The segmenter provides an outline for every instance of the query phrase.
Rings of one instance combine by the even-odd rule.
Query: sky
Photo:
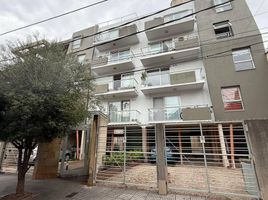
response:
[[[136,14],[139,16],[169,7],[170,1],[172,0],[109,0],[106,2],[86,9],[60,18],[30,27],[26,29],[22,30],[2,36],[0,36],[0,44],[6,44],[7,41],[12,41],[16,39],[24,39],[29,35],[38,33],[42,37],[49,39],[63,40],[71,38],[72,33],[90,26],[116,18],[132,14]],[[0,34],[4,32],[42,20],[86,5],[96,2],[100,0],[19,0],[0,0]],[[268,32],[268,0],[246,0],[262,33]],[[268,34],[263,34],[264,40],[268,40]],[[268,47],[268,41],[265,46]]]

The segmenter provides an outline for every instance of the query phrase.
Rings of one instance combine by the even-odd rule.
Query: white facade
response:
[[[131,69],[125,70],[128,74],[131,70],[134,75],[133,77],[137,83],[135,88],[137,95],[133,96],[129,96],[120,95],[120,91],[110,91],[100,95],[101,99],[102,108],[105,113],[109,114],[109,103],[124,100],[130,100],[130,105],[129,110],[136,110],[140,112],[139,119],[139,124],[144,125],[149,124],[149,109],[154,108],[153,98],[158,97],[178,96],[179,100],[179,106],[183,107],[194,106],[192,107],[203,106],[211,107],[211,102],[208,89],[204,65],[202,59],[189,59],[185,62],[182,56],[177,63],[165,64],[155,67],[154,65],[145,67],[141,60],[145,58],[153,58],[147,62],[150,62],[161,54],[147,54],[143,52],[149,47],[149,43],[153,43],[156,41],[148,41],[146,34],[144,33],[137,34],[139,42],[138,44],[123,47],[119,49],[115,49],[115,48],[102,51],[95,50],[93,60],[99,57],[104,57],[111,54],[110,52],[113,52],[119,50],[124,50],[129,48],[133,67]],[[190,84],[186,83],[179,84],[171,88],[171,83],[167,84],[151,86],[147,90],[141,79],[142,73],[147,70],[158,69],[158,68],[169,67],[169,75],[187,72],[194,72],[196,81]],[[135,22],[138,31],[145,30],[145,22],[150,20],[186,10],[190,10],[194,13],[194,3],[192,2],[166,11],[160,14]],[[102,72],[102,66],[98,66],[94,68],[93,64],[93,73],[96,68],[100,69],[96,75],[96,85],[100,85],[107,84],[113,85],[114,77],[110,72],[108,75]],[[161,38],[161,41],[181,36],[194,34],[198,35],[196,23],[194,23],[194,30],[190,32]],[[115,64],[108,67],[114,67],[113,74],[115,75],[124,74],[117,71],[116,68],[120,66]],[[162,54],[173,56],[173,50],[168,52],[163,52]],[[114,26],[112,25],[106,27],[102,27],[99,31],[105,30]],[[192,16],[178,22],[182,22],[191,19],[196,19]],[[119,93],[115,96],[104,96],[109,93]],[[198,50],[198,54],[200,55],[200,46],[194,48],[194,50]],[[119,64],[126,61],[121,60],[116,62]],[[180,54],[180,49],[175,56]],[[184,48],[181,52],[185,52]],[[171,24],[176,24],[176,21]],[[169,24],[163,26],[169,26]]]

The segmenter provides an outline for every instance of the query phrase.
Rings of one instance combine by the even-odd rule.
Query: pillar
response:
[[[36,162],[34,167],[33,178],[34,179],[45,179],[56,178],[58,174],[58,168],[60,152],[61,140],[60,138],[55,138],[52,142],[48,143],[42,143],[38,145],[38,149]]]
[[[85,143],[86,137],[85,136],[85,132],[86,131],[82,130],[81,140],[80,149],[79,160],[83,160],[84,159],[85,151],[84,153],[85,149]]]
[[[3,158],[4,160],[5,151],[6,143],[4,142],[0,142],[0,173],[2,169],[2,168]]]
[[[148,162],[148,156],[147,151],[148,153],[147,142],[147,130],[145,126],[143,126],[142,129],[142,147],[143,155],[145,160],[143,161]]]
[[[222,124],[218,124],[218,130],[220,142],[221,150],[223,165],[224,167],[228,167],[229,165],[229,161],[227,156],[227,152],[225,143],[223,129]]]
[[[157,156],[156,154],[157,168],[157,174],[158,186],[159,194],[162,195],[166,195],[167,193],[167,183],[168,179],[167,164],[165,156],[165,140],[164,125],[162,124],[157,124],[155,125],[156,141],[156,148]]]

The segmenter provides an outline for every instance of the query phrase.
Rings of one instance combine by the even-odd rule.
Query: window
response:
[[[147,73],[146,85],[149,86],[153,86],[166,85],[170,84],[170,77],[169,68],[162,68],[164,69],[160,69],[148,70]]]
[[[214,5],[218,5],[219,5],[219,6],[216,6],[215,9],[217,13],[218,13],[222,12],[227,11],[232,9],[231,1],[230,3],[229,0],[214,0]],[[226,2],[226,4],[223,4],[224,3]],[[222,4],[223,5],[221,5],[218,4]]]
[[[97,35],[96,38],[97,41],[108,41],[115,38],[119,37],[119,30],[112,30],[110,31],[104,32]]]
[[[232,37],[233,35],[232,26],[230,22],[228,21],[223,21],[225,22],[221,22],[213,24],[215,34],[217,39],[227,38],[228,37]]]
[[[81,44],[81,38],[79,35],[78,37],[74,37],[74,40],[72,44],[72,48],[75,49],[80,48]]]
[[[111,122],[129,122],[130,120],[131,115],[130,108],[130,101],[128,100],[124,100],[126,101],[110,102],[109,103],[109,118]]]
[[[237,71],[241,71],[251,69],[255,69],[254,63],[252,57],[251,52],[249,48],[245,48],[247,49],[242,49],[233,51],[232,56],[233,54],[233,59],[235,66],[235,70]]]
[[[151,117],[154,121],[171,120],[179,120],[180,118],[180,98],[177,96],[172,96],[170,97],[159,97],[153,98],[153,109],[151,115],[152,115]]]
[[[150,53],[156,54],[158,53],[167,52],[173,49],[173,43],[172,39],[168,39],[170,40],[166,40],[158,42],[157,42],[150,44],[149,45],[149,49],[148,49]]]
[[[179,19],[190,14],[192,14],[193,11],[191,10],[186,10],[184,11],[175,13],[164,16],[164,22],[167,22]]]
[[[83,55],[78,55],[78,57],[77,58],[79,63],[84,64],[85,60],[85,54],[81,54]]]
[[[224,105],[224,110],[228,111],[232,111],[243,110],[243,105],[241,96],[240,89],[239,87],[229,87],[227,88],[222,88],[221,91],[223,101]]]
[[[135,86],[135,82],[133,73],[126,73],[128,74],[115,75],[113,78],[114,81],[109,83],[109,90],[111,91],[116,90],[127,89],[134,88]]]
[[[113,62],[126,60],[130,59],[131,56],[130,49],[125,50],[115,51],[110,52],[108,57],[109,61],[110,62],[112,63]]]

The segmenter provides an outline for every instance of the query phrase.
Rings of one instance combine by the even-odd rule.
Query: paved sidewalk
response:
[[[193,197],[171,194],[164,196],[159,195],[155,192],[151,191],[147,191],[126,189],[114,188],[110,187],[98,186],[91,188],[86,187],[80,183],[59,179],[47,180],[32,180],[30,176],[28,176],[26,182],[26,191],[31,192],[37,194],[32,200],[205,200],[205,198],[199,197]],[[14,193],[16,184],[16,174],[0,174],[0,197],[6,195],[10,193]]]

